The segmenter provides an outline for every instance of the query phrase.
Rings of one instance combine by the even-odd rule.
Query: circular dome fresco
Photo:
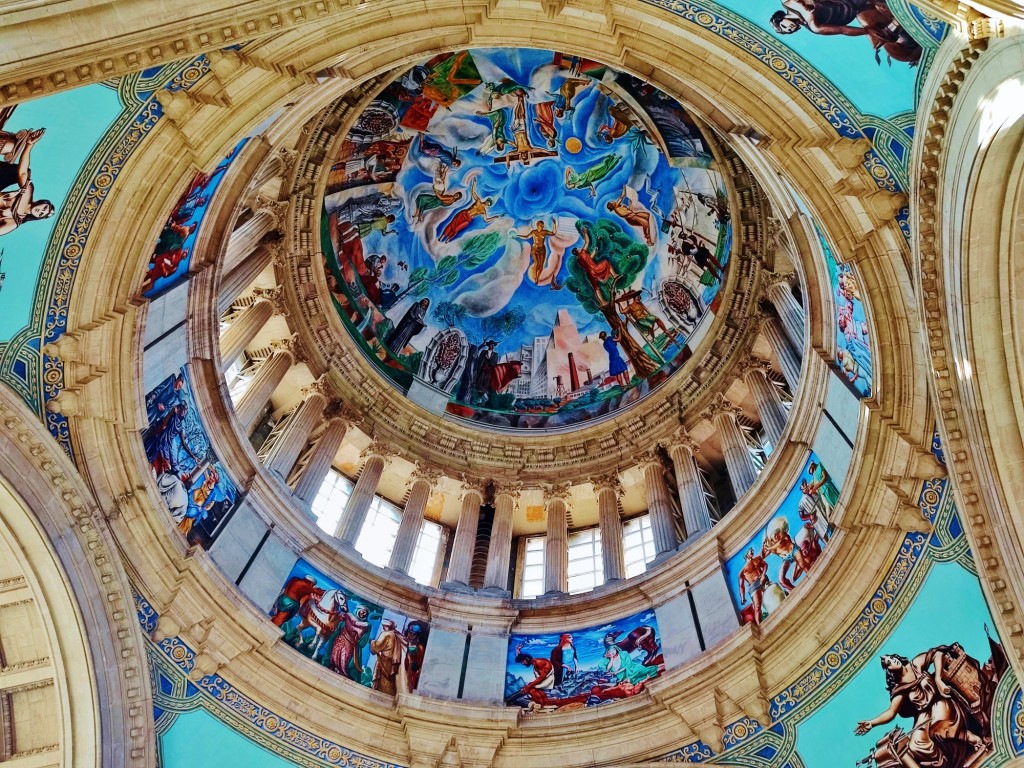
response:
[[[321,224],[328,284],[344,326],[377,370],[412,401],[433,412],[491,428],[524,430],[575,427],[622,411],[665,383],[691,355],[688,342],[703,317],[714,308],[724,279],[732,238],[726,190],[706,138],[681,105],[649,84],[597,62],[555,52],[529,49],[478,49],[437,56],[409,69],[366,105],[343,140],[328,179]]]

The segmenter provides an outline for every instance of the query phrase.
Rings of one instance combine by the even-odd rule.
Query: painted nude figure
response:
[[[562,288],[561,284],[557,283],[556,278],[562,262],[559,258],[558,267],[551,273],[547,282],[542,282],[542,275],[546,270],[550,255],[547,243],[548,238],[557,235],[557,220],[553,221],[552,229],[548,230],[543,221],[538,220],[533,228],[524,235],[515,232],[515,238],[531,242],[531,263],[527,273],[528,277],[538,286],[549,284],[551,288],[557,290]]]
[[[745,553],[745,564],[737,576],[740,602],[741,606],[746,602],[748,586],[753,610],[753,620],[755,624],[760,624],[762,619],[762,608],[764,591],[769,584],[767,563],[763,555],[757,555],[752,547]]]
[[[34,188],[31,180],[30,161],[31,150],[42,137],[45,129],[21,130],[14,133],[0,131],[0,236],[11,233],[24,222],[39,220],[53,216],[56,207],[48,200],[33,200]],[[17,189],[7,191],[12,186]]]

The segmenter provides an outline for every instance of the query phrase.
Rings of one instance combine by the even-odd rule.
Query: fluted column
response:
[[[278,475],[283,481],[287,481],[288,476],[308,441],[311,433],[321,419],[326,400],[322,393],[313,388],[288,420],[267,455],[264,463],[268,470]]]
[[[597,495],[604,576],[606,582],[625,578],[625,560],[623,540],[623,528],[619,508],[619,500],[620,486],[617,473],[592,479]]]
[[[274,314],[274,303],[266,298],[260,298],[240,313],[222,335],[220,341],[222,370],[227,370],[231,365],[244,351]]]
[[[544,584],[546,593],[563,593],[567,591],[567,571],[568,553],[567,548],[569,485],[560,485],[546,488],[546,509],[545,574]]]
[[[511,554],[511,545],[514,508],[519,495],[518,487],[495,484],[494,517],[490,537],[484,583],[484,589],[508,591],[508,576]]]
[[[218,290],[218,307],[220,312],[224,312],[232,302],[240,296],[256,279],[266,268],[280,249],[277,244],[263,242],[258,245],[249,256],[229,271],[224,270]]]
[[[693,539],[712,527],[710,512],[695,458],[697,446],[686,434],[681,432],[674,439],[668,450],[673,465],[687,541]]]
[[[787,337],[795,349],[803,351],[805,331],[805,315],[804,310],[793,294],[789,280],[789,276],[776,276],[774,280],[768,283],[765,294],[778,314]]]
[[[276,349],[260,366],[249,385],[235,404],[235,414],[247,435],[251,431],[256,419],[266,405],[294,362],[294,355],[289,349]]]
[[[280,151],[269,154],[257,169],[250,181],[249,189],[259,189],[273,179],[282,175],[287,167],[287,161]]]
[[[348,423],[344,418],[335,417],[328,421],[298,479],[294,492],[296,497],[307,504],[312,504],[326,478],[347,431]]]
[[[656,452],[650,451],[642,456],[640,460],[644,476],[648,508],[656,552],[659,556],[675,549],[678,545],[671,500],[664,476],[664,468]]]
[[[781,372],[791,392],[795,393],[799,383],[801,368],[801,352],[793,348],[786,336],[781,323],[778,318],[767,313],[763,318],[762,329],[777,361]]]
[[[434,485],[440,474],[422,467],[414,475],[402,514],[402,519],[399,527],[388,567],[408,574],[423,523],[425,510]]]
[[[370,506],[374,498],[378,484],[386,464],[384,450],[378,444],[372,444],[367,452],[366,458],[338,524],[335,536],[343,542],[354,546],[365,522]]]
[[[463,492],[461,508],[452,546],[446,578],[446,582],[464,585],[469,585],[472,562],[475,549],[480,510],[483,500],[483,494],[477,487],[467,486]]]
[[[279,216],[283,215],[287,203],[272,201],[260,201],[258,209],[254,213],[245,223],[235,229],[230,236],[224,255],[223,270],[228,273],[249,257],[264,238],[277,227]]]
[[[736,420],[742,411],[719,394],[714,404],[705,415],[712,420],[719,439],[725,460],[730,482],[737,500],[752,486],[756,479],[757,474],[747,441]]]
[[[753,357],[745,363],[743,370],[743,378],[753,397],[758,414],[766,435],[774,448],[779,444],[787,419],[787,413],[776,388],[768,379],[766,373],[769,365],[764,361]]]

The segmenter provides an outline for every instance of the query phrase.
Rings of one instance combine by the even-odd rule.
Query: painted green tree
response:
[[[640,344],[629,334],[626,323],[619,314],[615,305],[615,292],[631,285],[647,264],[649,257],[649,248],[628,234],[614,221],[602,219],[595,223],[577,221],[576,226],[583,239],[583,247],[574,249],[569,264],[569,276],[564,287],[573,293],[585,311],[593,315],[603,316],[633,367],[637,377],[646,378],[657,371],[659,365],[644,352]],[[585,251],[596,265],[606,261],[610,266],[610,275],[600,280],[585,269],[578,255],[578,251]]]

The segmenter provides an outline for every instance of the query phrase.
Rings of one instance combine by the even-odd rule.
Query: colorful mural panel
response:
[[[61,212],[76,183],[80,170],[122,109],[117,92],[105,86],[95,85],[0,109],[0,304],[5,309],[0,315],[0,343],[9,340],[30,322],[42,265]]]
[[[417,689],[429,631],[429,623],[415,620],[380,606],[357,595],[300,559],[293,567],[270,613],[273,622],[282,629],[285,641],[308,658],[362,685],[390,694],[413,691]]]
[[[870,345],[870,330],[864,305],[860,293],[859,283],[850,266],[838,263],[823,232],[815,222],[814,227],[823,250],[837,313],[836,320],[836,363],[845,378],[862,398],[872,394],[872,357]]]
[[[759,624],[781,605],[788,595],[802,583],[833,536],[835,529],[831,519],[840,492],[817,456],[812,451],[799,481],[786,497],[762,531],[725,563],[725,572],[731,595],[742,622]]]
[[[189,543],[209,548],[240,499],[238,490],[219,461],[200,419],[189,381],[188,368],[184,368],[163,381],[146,396],[148,426],[143,435],[145,450],[155,480],[172,518]]]
[[[143,295],[150,298],[178,283],[188,272],[192,260],[195,242],[204,216],[214,195],[229,167],[249,139],[240,141],[211,173],[199,173],[180,198],[162,230],[149,263],[143,285]]]
[[[513,634],[510,638],[506,667],[505,701],[507,705],[521,707],[531,712],[579,709],[633,696],[641,692],[648,681],[658,677],[665,669],[655,612],[649,610],[599,626],[562,633],[530,635]]]
[[[330,174],[321,225],[329,289],[352,338],[383,375],[411,399],[432,411],[497,427],[524,429],[566,427],[611,414],[640,400],[669,377],[691,355],[685,341],[704,314],[714,310],[731,249],[732,231],[724,183],[705,138],[680,105],[657,89],[595,62],[542,50],[486,49],[440,55],[408,70],[364,110],[345,139]]]

